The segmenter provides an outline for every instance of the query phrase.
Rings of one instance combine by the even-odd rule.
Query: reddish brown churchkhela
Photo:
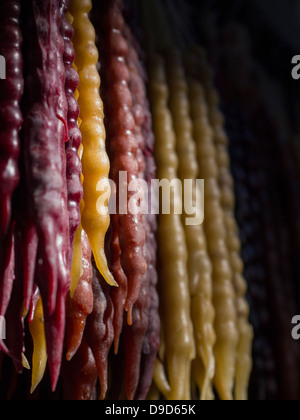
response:
[[[80,130],[78,126],[79,107],[74,95],[79,83],[79,77],[77,72],[73,67],[75,55],[74,49],[71,41],[74,33],[72,26],[68,21],[65,16],[68,6],[70,0],[61,0],[61,6],[62,18],[60,30],[62,36],[64,40],[64,52],[65,76],[65,84],[66,96],[68,104],[68,115],[67,119],[68,127],[68,140],[65,147],[66,151],[66,160],[67,164],[66,171],[67,177],[68,199],[69,223],[70,247],[70,265],[72,261],[73,249],[75,234],[80,224],[81,217],[80,212],[80,204],[83,194],[83,190],[81,180],[82,167],[78,152],[82,139]]]
[[[64,386],[66,399],[80,401],[89,401],[96,400],[96,388],[98,377],[97,369],[94,357],[92,352],[85,340],[83,340],[77,352],[71,361],[66,363],[65,365]]]
[[[114,310],[113,326],[114,328],[114,348],[115,354],[118,354],[120,338],[123,329],[124,311],[127,295],[127,278],[123,270],[121,263],[121,252],[119,238],[119,226],[118,219],[116,215],[112,215],[111,218],[110,237],[108,241],[108,245],[110,252],[110,269],[113,275],[119,286],[118,288],[113,288],[111,291],[111,297],[113,302]]]
[[[148,269],[143,281],[142,289],[137,304],[139,311],[139,316],[133,326],[137,334],[135,341],[138,345],[135,349],[128,346],[128,352],[139,352],[135,359],[140,361],[140,366],[136,367],[132,362],[132,373],[130,376],[130,366],[127,366],[127,382],[128,392],[131,398],[144,400],[147,396],[152,383],[155,360],[157,355],[160,339],[160,331],[159,300],[157,290],[157,284],[158,278],[156,268],[157,248],[155,235],[157,228],[157,217],[149,211],[148,216],[144,216],[143,221],[146,233],[147,240],[144,249],[144,254],[148,264]],[[133,100],[133,114],[136,122],[135,133],[139,147],[138,152],[139,172],[139,178],[147,181],[149,194],[148,203],[150,210],[153,198],[151,195],[151,180],[156,178],[156,167],[153,155],[154,147],[154,137],[152,129],[152,119],[146,91],[146,73],[138,54],[140,47],[137,41],[131,32],[130,28],[127,26],[124,31],[129,47],[127,58],[127,62],[130,72],[131,79],[130,84]],[[139,383],[134,382],[139,376]],[[130,390],[135,392],[135,398],[134,394],[130,394]],[[147,296],[143,295],[147,290]]]
[[[103,48],[100,52],[101,56],[102,81],[104,85],[104,108],[106,116],[107,141],[111,164],[111,179],[117,184],[117,197],[126,192],[128,186],[120,185],[119,180],[120,172],[127,172],[127,184],[138,178],[139,170],[137,156],[138,145],[134,133],[135,122],[132,113],[132,97],[128,85],[131,78],[125,60],[128,50],[127,44],[122,34],[124,27],[124,20],[122,14],[123,1],[117,0],[105,1],[101,5],[101,27],[100,38]],[[146,237],[143,225],[142,215],[132,215],[128,210],[128,204],[123,210],[119,205],[119,200],[117,200],[117,206],[121,255],[121,261],[123,269],[128,281],[128,291],[125,308],[128,313],[128,322],[132,324],[132,308],[138,298],[144,273],[146,272],[147,266],[143,253]],[[134,200],[134,192],[127,191],[127,202]]]
[[[100,399],[104,399],[107,391],[108,371],[108,355],[112,345],[114,337],[113,322],[113,317],[114,311],[112,302],[110,296],[110,286],[106,283],[100,274],[96,269],[93,269],[93,278],[92,282],[94,301],[93,311],[87,319],[85,334],[85,339],[89,347],[91,348],[96,364],[101,386],[101,394]]]
[[[135,398],[138,400],[143,400],[147,397],[153,378],[153,373],[160,342],[160,326],[159,303],[159,298],[157,288],[158,279],[157,268],[157,243],[156,239],[157,225],[157,219],[156,215],[149,212],[148,217],[150,231],[147,236],[147,243],[150,260],[148,270],[150,280],[149,291],[150,297],[149,318],[148,329],[144,338],[142,353],[140,380]],[[149,198],[148,200],[149,208],[154,208],[158,206],[158,203],[155,204],[156,196],[151,194],[151,180],[156,178],[156,165],[154,157],[154,146],[155,140],[152,128],[152,118],[150,110],[150,106],[146,95],[143,109],[144,107],[144,114],[143,133],[145,142],[143,150],[146,162],[146,178],[148,185]],[[143,76],[143,69],[140,67],[141,77]]]
[[[144,274],[138,299],[133,308],[132,313],[132,326],[124,325],[125,330],[124,339],[126,358],[126,386],[127,398],[130,400],[134,399],[140,377],[140,366],[144,337],[148,328],[148,320],[150,300],[149,289],[150,279],[148,269]],[[141,77],[140,64],[138,56],[133,46],[133,41],[131,32],[128,26],[125,26],[123,33],[128,45],[128,49],[126,57],[126,63],[128,67],[130,75],[130,81],[129,86],[132,96],[132,113],[135,121],[134,134],[138,144],[137,156],[139,171],[139,179],[145,180],[146,164],[143,151],[145,146],[145,142],[142,129],[144,120],[144,106],[146,93],[143,79]],[[144,256],[148,266],[150,263],[150,253],[148,249],[148,238],[150,234],[150,228],[147,216],[143,215],[142,220],[146,235],[147,240],[144,246]]]
[[[65,315],[66,295],[70,285],[69,254],[69,228],[67,206],[65,143],[68,139],[67,126],[67,113],[68,107],[65,92],[65,72],[63,60],[64,44],[59,32],[61,20],[61,14],[57,0],[47,0],[43,1],[33,0],[26,10],[23,27],[27,26],[26,37],[26,64],[25,69],[26,79],[26,113],[24,120],[24,134],[25,168],[30,207],[38,236],[38,248],[36,272],[36,278],[43,300],[48,357],[53,389],[55,388],[59,376],[62,354],[65,325]]]
[[[12,220],[12,196],[19,182],[19,176],[18,161],[20,150],[19,132],[23,121],[20,105],[23,92],[23,62],[21,50],[22,44],[22,36],[20,28],[20,11],[21,7],[19,1],[5,0],[0,3],[0,23],[1,27],[0,38],[0,55],[5,58],[5,79],[1,73],[0,88],[0,125],[1,129],[0,136],[0,315],[5,316],[11,295],[14,278],[13,227],[11,224]],[[4,344],[0,339],[0,349],[7,350]]]

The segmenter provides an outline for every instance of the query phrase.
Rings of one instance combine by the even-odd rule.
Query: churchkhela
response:
[[[285,395],[294,397],[298,393],[297,354],[288,350],[289,333],[285,325],[290,313],[284,306],[284,296],[292,297],[292,291],[281,283],[281,275],[289,270],[287,262],[282,271],[276,268],[280,257],[288,254],[284,230],[279,228],[283,215],[271,204],[277,201],[272,189],[264,196],[263,187],[268,181],[261,163],[278,175],[271,164],[270,145],[264,146],[259,162],[255,160],[259,140],[253,140],[246,127],[250,120],[255,134],[263,136],[261,125],[239,113],[222,112],[222,99],[228,99],[228,86],[238,90],[229,71],[220,75],[221,95],[214,83],[214,72],[205,49],[187,42],[179,14],[185,19],[184,5],[175,11],[171,1],[149,0],[1,0],[0,5],[0,55],[6,58],[6,78],[0,78],[0,315],[5,318],[7,335],[0,338],[0,398],[95,400],[112,399],[143,400],[151,398],[166,400],[247,400],[249,384],[270,399],[279,393],[277,381],[281,377]],[[165,214],[160,194],[153,190],[153,180],[170,185],[169,214]],[[281,342],[270,335],[269,307],[281,309],[275,318],[282,334]],[[265,256],[251,227],[256,219],[269,252]],[[282,166],[290,167],[288,151],[283,145]],[[197,186],[200,179],[205,181],[203,195],[199,203]],[[282,239],[280,249],[276,249],[276,238]],[[112,410],[118,414],[121,409],[115,404]],[[148,214],[141,205],[148,202]],[[285,354],[277,366],[280,351]]]

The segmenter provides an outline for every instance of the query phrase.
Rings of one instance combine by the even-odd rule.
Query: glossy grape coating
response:
[[[108,355],[112,345],[114,337],[113,322],[113,316],[114,310],[110,295],[110,287],[104,280],[97,270],[93,268],[93,277],[92,284],[94,301],[93,310],[90,316],[88,317],[86,325],[85,338],[88,345],[91,348],[96,364],[101,386],[101,391],[100,400],[105,398],[108,386]]]
[[[64,44],[59,32],[61,17],[58,1],[54,0],[35,1],[27,8],[24,17],[24,24],[27,28],[25,39],[26,61],[25,65],[26,85],[26,114],[24,118],[24,132],[25,170],[28,189],[30,210],[34,221],[38,237],[38,248],[36,272],[36,280],[40,290],[43,302],[45,321],[45,328],[49,363],[52,381],[52,388],[55,388],[59,376],[62,353],[65,324],[65,315],[66,295],[70,286],[69,251],[69,237],[67,203],[66,172],[65,142],[68,138],[67,127],[67,102],[65,94],[65,72],[63,60]]]
[[[19,1],[3,0],[0,5],[0,24],[1,28],[0,37],[0,55],[5,59],[5,79],[0,79],[0,125],[1,129],[0,136],[0,315],[4,317],[10,299],[14,278],[14,262],[11,257],[11,252],[12,236],[15,231],[11,228],[12,216],[12,196],[19,182],[19,177],[18,160],[20,152],[20,145],[19,132],[22,126],[23,118],[20,106],[24,86],[23,71],[22,42],[22,35],[20,25],[20,21],[21,5]]]
[[[0,9],[0,22],[1,26],[0,41],[0,55],[5,58],[6,78],[0,80],[0,125],[1,129],[0,138],[0,177],[1,181],[0,186],[0,245],[4,237],[8,232],[11,221],[11,205],[12,195],[18,184],[19,180],[18,159],[20,151],[19,131],[21,127],[23,120],[22,114],[20,108],[20,102],[22,97],[24,84],[23,75],[22,40],[22,36],[20,28],[20,18],[21,6],[19,1],[6,0],[1,2]]]
[[[134,134],[135,121],[132,112],[132,96],[129,89],[130,75],[125,60],[128,49],[128,45],[122,33],[124,26],[124,20],[122,14],[122,1],[117,0],[110,2],[104,2],[102,6],[100,39],[103,46],[101,53],[101,68],[104,85],[103,94],[108,142],[108,150],[111,161],[111,171],[110,176],[117,186],[117,198],[123,187],[118,180],[121,171],[126,172],[127,184],[138,178],[138,144]],[[132,321],[131,313],[134,304],[138,298],[143,276],[147,269],[147,265],[143,255],[143,249],[146,237],[142,221],[142,215],[131,215],[128,208],[128,201],[137,201],[133,192],[127,191],[126,209],[120,209],[117,204],[119,231],[119,238],[121,254],[121,263],[128,282],[128,292],[125,307],[128,313],[128,322]]]
[[[93,274],[91,257],[92,259],[92,253],[86,233],[82,230],[81,236],[82,258],[82,274],[77,287],[73,298],[71,297],[68,298],[67,314],[67,360],[70,361],[76,353],[81,344],[86,324],[87,316],[93,311],[93,301],[92,280]]]
[[[140,295],[136,304],[138,308],[136,324],[133,320],[133,328],[137,333],[135,341],[136,346],[132,346],[131,351],[140,349],[140,354],[135,360],[141,360],[140,367],[134,366],[134,357],[131,357],[133,367],[128,366],[130,358],[126,359],[127,367],[127,379],[128,395],[136,388],[135,398],[143,400],[147,397],[153,378],[154,366],[160,340],[160,333],[159,300],[157,290],[157,276],[156,267],[157,247],[155,237],[157,229],[157,217],[149,211],[147,216],[143,217],[143,222],[146,234],[146,242],[144,248],[144,254],[148,267],[143,279]],[[146,88],[147,77],[145,68],[138,53],[142,49],[128,26],[125,26],[124,34],[128,44],[128,53],[126,59],[131,76],[130,83],[133,101],[133,113],[136,125],[135,132],[138,143],[139,178],[147,181],[148,187],[148,209],[156,198],[151,195],[151,180],[156,178],[156,167],[154,157],[154,137],[152,129],[152,121]],[[127,354],[130,350],[130,345],[127,345]],[[135,383],[139,375],[138,385]],[[133,316],[135,311],[134,307]]]
[[[123,329],[124,311],[127,295],[128,289],[127,278],[122,267],[121,262],[121,252],[119,238],[119,225],[117,215],[111,215],[111,223],[109,240],[108,241],[110,253],[110,269],[114,277],[117,282],[119,287],[111,290],[111,297],[113,302],[114,308],[114,316],[113,320],[114,332],[114,348],[115,354],[118,354],[120,338]]]
[[[140,378],[141,370],[141,362],[144,339],[148,328],[149,320],[150,290],[150,274],[148,269],[147,270],[143,276],[139,296],[132,310],[132,326],[124,326],[124,338],[126,358],[126,382],[127,398],[130,400],[134,399]],[[126,57],[126,62],[129,70],[130,78],[129,86],[132,97],[132,111],[135,121],[134,134],[138,144],[137,156],[139,176],[139,180],[145,180],[146,176],[146,162],[144,154],[145,140],[143,133],[144,117],[144,112],[146,97],[146,92],[144,80],[141,76],[141,72],[139,58],[133,44],[134,41],[129,27],[125,25],[123,33],[128,45],[128,49]],[[143,225],[146,235],[146,240],[143,253],[148,268],[151,260],[149,245],[149,239],[151,231],[147,215],[143,215],[142,219]]]
[[[88,236],[97,267],[109,285],[118,286],[109,270],[104,247],[106,234],[110,224],[110,217],[108,209],[108,201],[110,197],[110,186],[108,180],[110,165],[106,150],[106,135],[104,123],[103,105],[99,90],[101,83],[97,67],[99,55],[95,42],[95,29],[89,18],[89,14],[92,8],[92,0],[70,0],[70,13],[72,13],[74,34],[73,43],[75,51],[75,62],[79,75],[79,84],[78,88],[80,113],[82,141],[83,148],[82,161],[83,183],[84,194],[83,198],[84,204],[81,223]]]
[[[62,18],[60,30],[62,36],[64,40],[64,56],[65,72],[66,76],[65,81],[65,86],[66,96],[68,103],[68,115],[67,119],[68,127],[68,140],[65,145],[66,153],[66,168],[68,195],[69,227],[70,243],[70,262],[72,261],[73,249],[75,234],[80,224],[81,217],[80,214],[80,204],[83,194],[81,179],[82,166],[78,152],[82,139],[80,130],[78,126],[79,107],[74,95],[79,83],[79,77],[77,71],[73,68],[73,64],[75,56],[74,48],[71,41],[73,37],[74,33],[72,26],[66,18],[65,14],[67,10],[69,1],[61,0]]]
[[[65,365],[64,386],[66,399],[70,400],[70,399],[78,401],[89,401],[96,400],[96,393],[98,374],[94,357],[91,350],[84,339],[83,340],[77,352],[70,362]]]

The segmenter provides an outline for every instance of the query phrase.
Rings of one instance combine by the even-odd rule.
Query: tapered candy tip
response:
[[[107,379],[108,381],[107,372],[107,365],[103,364],[103,363],[101,360],[100,363],[98,367],[98,376],[100,381],[101,390],[99,400],[102,401],[106,398],[107,390],[108,390]],[[101,370],[99,370],[100,367]]]
[[[71,361],[76,354],[80,346],[81,345],[68,348],[66,356],[66,360],[69,362]]]
[[[24,353],[22,353],[22,366],[27,370],[31,370],[30,364]]]
[[[119,337],[116,337],[115,335],[114,344],[114,354],[117,356],[119,352]]]
[[[102,384],[101,387],[101,392],[99,400],[102,401],[104,401],[106,397],[107,391],[107,385],[106,387],[102,387]]]
[[[52,392],[55,392],[58,382],[60,374],[61,366],[61,362],[55,361],[57,362],[51,362],[49,357],[49,365],[51,381],[51,388]]]
[[[104,277],[105,281],[111,286],[114,287],[119,288],[119,286],[117,282],[115,280],[111,273],[108,274],[108,275]]]
[[[111,286],[114,287],[119,287],[118,283],[117,283],[112,274],[107,267],[107,262],[106,257],[101,255],[100,256],[96,256],[94,253],[94,256],[96,264],[98,270],[101,274],[106,282],[107,283]]]
[[[127,322],[129,326],[132,326],[133,322],[132,315],[132,305],[128,306],[127,304],[125,307],[125,309],[127,313]]]
[[[9,354],[9,352],[3,341],[4,340],[0,340],[0,351],[1,351],[7,355]]]
[[[134,399],[135,394],[137,386],[133,387],[131,386],[130,385],[126,391],[127,399],[129,401],[133,401]]]

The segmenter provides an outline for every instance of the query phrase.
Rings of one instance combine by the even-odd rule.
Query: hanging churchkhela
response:
[[[189,41],[195,37],[186,25],[185,3],[154,0],[25,0],[2,0],[0,6],[0,55],[6,59],[6,78],[0,80],[0,398],[95,400],[112,399],[143,400],[150,398],[166,400],[247,400],[249,385],[251,394],[267,400],[279,395],[296,397],[300,391],[296,349],[290,352],[288,330],[284,322],[290,317],[284,303],[287,296],[295,309],[292,286],[282,280],[291,270],[288,254],[290,244],[287,240],[296,221],[284,225],[286,215],[272,186],[265,195],[263,186],[268,185],[268,173],[280,176],[272,164],[272,144],[266,138],[273,130],[264,110],[258,123],[247,99],[251,84],[246,93],[231,73],[229,49],[224,48],[227,72],[210,66],[207,51]],[[282,333],[282,341],[272,335],[271,313]],[[289,146],[280,144],[284,153],[283,166],[289,169]],[[252,102],[261,105],[263,95],[257,86]],[[292,195],[299,183],[295,181],[287,190]],[[239,99],[251,117],[243,115]],[[214,69],[217,76],[218,88],[214,84]],[[199,180],[204,180],[204,190],[199,187]],[[1,335],[4,320],[6,336]],[[226,43],[235,38],[225,35]],[[260,230],[266,249],[262,249]],[[268,128],[264,132],[263,116]],[[239,100],[230,97],[237,92]],[[280,256],[286,261],[280,266]]]

